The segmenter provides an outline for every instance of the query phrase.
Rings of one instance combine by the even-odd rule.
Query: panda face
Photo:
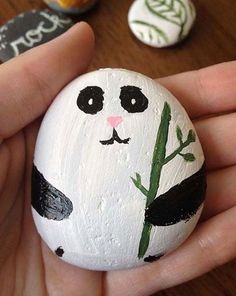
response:
[[[102,110],[103,108],[104,95],[104,91],[100,87],[96,86],[89,86],[80,91],[77,101],[78,108],[88,114],[95,114]],[[135,86],[123,86],[121,88],[120,97],[119,95],[121,105],[128,113],[132,113],[143,112],[148,106],[148,100],[144,94],[142,93],[141,89]]]
[[[100,139],[99,142],[103,145],[113,145],[114,143],[123,144],[129,144],[130,138],[129,136],[122,138],[118,135],[117,128],[120,124],[123,124],[124,117],[127,117],[128,114],[143,113],[148,107],[149,100],[143,92],[141,88],[135,85],[121,85],[118,88],[119,93],[116,93],[116,97],[113,98],[113,102],[115,102],[117,111],[114,115],[114,109],[110,111],[110,117],[108,113],[106,118],[106,122],[110,127],[112,132],[110,137],[106,140]],[[80,90],[76,101],[78,109],[86,114],[93,115],[98,115],[101,111],[105,116],[109,111],[109,106],[106,101],[107,99],[110,104],[110,89],[103,89],[101,85],[90,85]]]
[[[153,261],[177,247],[190,234],[197,222],[201,211],[205,188],[204,159],[202,149],[193,127],[184,109],[168,91],[149,78],[137,73],[120,69],[103,69],[81,76],[73,81],[61,91],[49,109],[42,123],[37,141],[34,160],[32,205],[34,220],[39,233],[51,249],[65,261],[81,267],[98,270],[129,268]]]
[[[96,86],[88,86],[80,91],[79,95],[77,99],[77,105],[79,109],[87,114],[96,114],[103,109],[104,91],[100,87]],[[129,113],[139,113],[144,111],[148,106],[148,100],[144,94],[142,93],[141,89],[135,86],[122,86],[121,89],[120,95],[119,97],[121,106]],[[120,144],[128,144],[130,139],[131,138],[127,138],[122,140],[118,135],[115,129],[124,119],[120,116],[108,116],[107,121],[113,129],[113,136],[108,140],[99,141],[103,145],[111,145],[116,142]]]

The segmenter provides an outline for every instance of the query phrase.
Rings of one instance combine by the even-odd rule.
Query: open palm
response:
[[[0,143],[0,174],[0,269],[1,295],[79,295],[147,295],[194,278],[236,257],[236,238],[235,234],[236,224],[236,184],[235,180],[236,176],[236,114],[232,112],[236,109],[236,62],[227,63],[193,72],[185,73],[162,79],[159,81],[174,93],[184,106],[195,123],[205,153],[208,170],[208,185],[206,205],[201,222],[192,235],[178,250],[156,262],[137,269],[104,273],[84,270],[65,263],[55,256],[41,240],[36,231],[32,218],[30,206],[30,184],[33,153],[41,116],[61,89],[71,80],[86,69],[93,52],[94,38],[91,29],[85,23],[80,23],[65,34],[50,42],[26,53],[0,67]]]

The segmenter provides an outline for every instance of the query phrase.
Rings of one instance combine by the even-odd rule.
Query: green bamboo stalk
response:
[[[168,138],[169,126],[171,118],[171,112],[169,104],[165,102],[161,117],[161,122],[158,131],[155,145],[153,154],[151,171],[149,189],[147,193],[146,208],[152,203],[156,196],[159,186],[161,173],[165,158],[166,152],[166,146]],[[144,257],[147,250],[149,244],[152,225],[145,221],[144,225],[139,245],[139,251],[138,255],[139,259]]]
[[[161,172],[165,158],[166,152],[166,146],[168,138],[170,119],[171,121],[171,112],[169,104],[165,102],[161,117],[161,122],[158,131],[155,145],[153,154],[151,171],[149,188],[147,198],[146,207],[148,207],[150,203],[152,203],[156,196],[158,191]]]
[[[175,156],[179,155],[187,161],[194,161],[195,159],[194,155],[190,153],[185,154],[181,154],[181,151],[191,143],[196,141],[196,136],[193,130],[189,130],[189,132],[186,141],[182,142],[183,135],[182,131],[178,125],[176,129],[176,134],[179,141],[180,145],[176,150],[166,157],[166,147],[168,139],[170,121],[171,119],[171,110],[169,105],[166,101],[161,115],[161,121],[158,130],[155,144],[153,153],[151,171],[150,176],[149,189],[146,189],[142,184],[141,178],[140,174],[136,173],[136,178],[131,177],[134,184],[146,197],[146,201],[145,210],[155,200],[159,187],[161,174],[163,166],[172,160]],[[149,246],[152,224],[148,222],[144,222],[141,236],[139,245],[138,256],[139,259],[143,258]]]

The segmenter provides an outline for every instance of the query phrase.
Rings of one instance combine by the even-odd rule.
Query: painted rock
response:
[[[49,6],[53,9],[60,11],[64,13],[75,14],[81,14],[92,8],[97,1],[98,0],[44,0],[47,4]]]
[[[32,211],[37,230],[50,249],[65,261],[80,267],[97,270],[107,270],[129,268],[143,265],[156,260],[177,247],[190,235],[198,220],[203,206],[206,184],[203,152],[193,126],[185,111],[178,101],[164,88],[151,79],[137,73],[120,69],[103,69],[78,77],[61,91],[47,112],[40,128],[35,150],[32,179]]]
[[[131,30],[136,37],[145,44],[155,47],[165,47],[170,46],[179,42],[187,36],[194,22],[196,15],[195,7],[193,5],[191,1],[187,0],[136,0],[130,8],[128,16],[128,22]]]
[[[72,20],[69,18],[60,14],[47,10],[33,10],[21,14],[9,21],[4,25],[0,29],[0,58],[3,62],[8,60],[34,47],[49,41],[54,38],[58,36],[68,30],[73,24]]]

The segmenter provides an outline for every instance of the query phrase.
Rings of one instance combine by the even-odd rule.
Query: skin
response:
[[[206,204],[201,220],[196,229],[187,241],[173,253],[156,262],[137,269],[104,273],[85,270],[66,264],[54,255],[42,241],[36,231],[32,218],[30,203],[30,182],[33,152],[41,117],[57,94],[66,84],[85,70],[92,56],[94,44],[94,36],[88,25],[80,22],[66,33],[49,43],[32,50],[0,66],[0,141],[3,141],[0,147],[0,269],[1,295],[57,295],[113,295],[149,295],[157,291],[185,282],[203,274],[235,258],[236,254],[236,238],[235,234],[236,224],[236,152],[236,112],[236,62],[225,63],[199,70],[159,79],[159,82],[169,89],[183,104],[194,123],[204,149],[208,171],[208,184]]]

